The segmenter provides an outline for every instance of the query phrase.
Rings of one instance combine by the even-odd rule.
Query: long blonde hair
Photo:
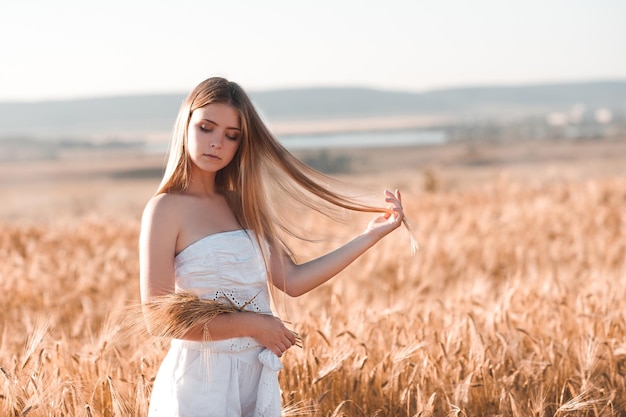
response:
[[[331,178],[307,166],[285,149],[266,127],[247,94],[237,83],[218,77],[213,77],[202,82],[194,88],[184,101],[178,115],[168,155],[168,160],[163,178],[156,194],[185,191],[190,184],[191,162],[187,147],[187,132],[192,112],[211,103],[221,103],[233,106],[239,113],[241,128],[241,142],[232,162],[216,174],[216,190],[224,194],[241,227],[253,230],[259,238],[264,239],[271,244],[279,244],[288,254],[292,255],[279,231],[301,238],[275,215],[277,203],[268,197],[270,187],[276,189],[300,203],[319,212],[327,214],[323,208],[323,202],[345,209],[361,212],[390,212],[385,208],[368,205],[334,191],[325,185],[334,182]]]

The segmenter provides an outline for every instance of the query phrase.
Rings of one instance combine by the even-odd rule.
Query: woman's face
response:
[[[212,103],[193,111],[189,124],[187,133],[190,158],[196,167],[205,172],[216,172],[228,165],[232,160],[241,142],[241,130],[239,114],[232,105],[220,103]]]

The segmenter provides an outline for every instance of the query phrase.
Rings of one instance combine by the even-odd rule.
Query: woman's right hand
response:
[[[271,315],[252,313],[244,313],[247,317],[243,318],[247,321],[247,326],[249,335],[262,345],[271,351],[279,357],[288,349],[296,343],[296,338],[293,332],[289,330],[279,318]]]

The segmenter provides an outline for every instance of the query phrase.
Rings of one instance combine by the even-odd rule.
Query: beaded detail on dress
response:
[[[178,253],[175,260],[176,290],[190,291],[196,293],[199,297],[234,305],[243,310],[266,314],[272,314],[267,281],[267,274],[262,252],[253,233],[246,230],[240,229],[209,235],[194,242]],[[260,346],[253,338],[227,339],[231,346],[231,352]],[[269,246],[266,245],[266,250],[269,255]]]
[[[245,230],[235,230],[209,235],[189,245],[178,254],[175,259],[176,289],[194,292],[203,298],[227,302],[231,302],[238,307],[246,310],[264,313],[271,313],[269,294],[267,290],[267,277],[265,265],[262,253],[253,234]],[[265,249],[269,252],[267,245]]]

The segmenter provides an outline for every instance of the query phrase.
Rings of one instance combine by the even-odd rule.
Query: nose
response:
[[[221,139],[219,138],[213,138],[210,143],[210,147],[214,149],[222,148],[221,147]]]

